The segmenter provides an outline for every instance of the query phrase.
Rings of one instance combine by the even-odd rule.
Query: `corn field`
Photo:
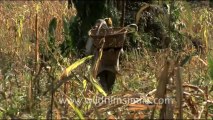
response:
[[[116,75],[116,79],[111,93],[107,93],[99,83],[99,79],[95,77],[94,69],[105,52],[99,55],[94,63],[94,54],[85,54],[85,49],[83,44],[88,39],[88,29],[92,28],[91,21],[87,21],[80,16],[81,9],[74,5],[68,8],[68,1],[62,0],[56,1],[10,1],[4,0],[0,2],[0,102],[0,119],[213,119],[213,113],[213,31],[213,8],[210,4],[210,1],[164,1],[160,0],[152,2],[143,2],[137,5],[136,2],[125,0],[127,11],[117,10],[107,6],[110,12],[103,16],[111,17],[115,27],[123,27],[132,23],[138,25],[138,32],[127,32],[123,50],[120,56],[120,70]],[[136,6],[132,8],[128,6],[128,2]],[[89,11],[92,8],[83,8]],[[92,19],[92,15],[88,15]]]

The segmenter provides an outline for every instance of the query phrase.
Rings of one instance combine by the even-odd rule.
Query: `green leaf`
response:
[[[70,25],[68,21],[67,22],[67,18],[64,17],[63,20],[63,26],[64,32],[67,36],[69,33],[69,27]]]
[[[208,62],[209,74],[212,80],[213,80],[213,61],[212,57],[209,57],[208,60]]]
[[[53,35],[54,31],[55,32],[57,24],[57,18],[54,17],[50,22],[49,27],[49,34]]]
[[[180,66],[184,66],[186,64],[191,60],[194,55],[196,55],[196,53],[191,53],[193,54],[188,55],[180,62]]]
[[[102,88],[96,81],[93,77],[91,77],[92,81],[92,84],[102,95],[107,96],[106,92],[102,89]]]
[[[66,18],[68,17],[63,17],[63,30],[64,40],[62,44],[60,46],[61,52],[63,56],[67,56],[71,53],[74,53],[75,55],[76,51],[76,44],[75,46],[76,41],[75,40],[76,36],[76,32],[77,30],[75,29],[76,27],[75,23],[76,25],[75,17],[70,19]]]
[[[70,33],[70,24],[68,20],[66,20],[68,19],[64,17],[63,20],[63,26],[64,38],[65,50],[68,46],[69,49],[73,49],[74,48],[72,40],[72,37]]]
[[[85,119],[83,116],[82,112],[71,102],[68,98],[66,99],[68,103],[77,114],[80,119]]]
[[[68,76],[70,72],[76,68],[80,65],[82,64],[87,60],[92,58],[94,56],[92,55],[85,57],[77,61],[65,69],[61,76],[62,77]]]
[[[48,44],[52,50],[54,49],[55,45],[55,33],[57,24],[57,20],[55,17],[50,21],[49,28],[49,39]]]
[[[187,62],[188,64],[188,61],[190,61],[192,57],[191,55],[188,55],[181,61],[180,66],[184,66]]]
[[[83,88],[86,89],[87,83],[87,81],[85,80],[83,80]]]

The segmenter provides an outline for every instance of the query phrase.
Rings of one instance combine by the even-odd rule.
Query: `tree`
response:
[[[72,33],[71,37],[75,44],[77,48],[77,50],[82,51],[85,47],[86,42],[88,38],[88,32],[92,27],[95,23],[97,19],[109,17],[111,17],[113,21],[115,26],[119,26],[119,21],[120,19],[119,12],[115,6],[116,6],[115,1],[117,0],[68,0],[68,6],[71,7],[73,3],[77,11],[77,15],[72,19],[70,19],[70,32]],[[67,46],[63,44],[67,44],[68,43],[64,42],[61,46]],[[63,50],[63,48],[62,49],[62,55],[65,51],[67,54],[66,50]]]

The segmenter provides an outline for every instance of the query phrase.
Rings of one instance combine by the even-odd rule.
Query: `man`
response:
[[[112,22],[111,18],[106,18],[104,19],[98,19],[95,24],[93,28],[91,29],[97,29],[97,34],[95,35],[98,35],[100,30],[101,29],[105,29],[112,28]],[[94,49],[93,46],[93,41],[91,37],[90,36],[88,40],[87,41],[85,49],[86,48],[85,54],[86,52],[86,55],[92,54],[94,53],[92,53]]]

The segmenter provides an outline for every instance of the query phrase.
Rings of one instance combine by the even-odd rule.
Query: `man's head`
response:
[[[106,18],[102,19],[98,19],[96,22],[94,27],[96,28],[109,29],[107,28],[112,27],[112,22],[111,18]]]

